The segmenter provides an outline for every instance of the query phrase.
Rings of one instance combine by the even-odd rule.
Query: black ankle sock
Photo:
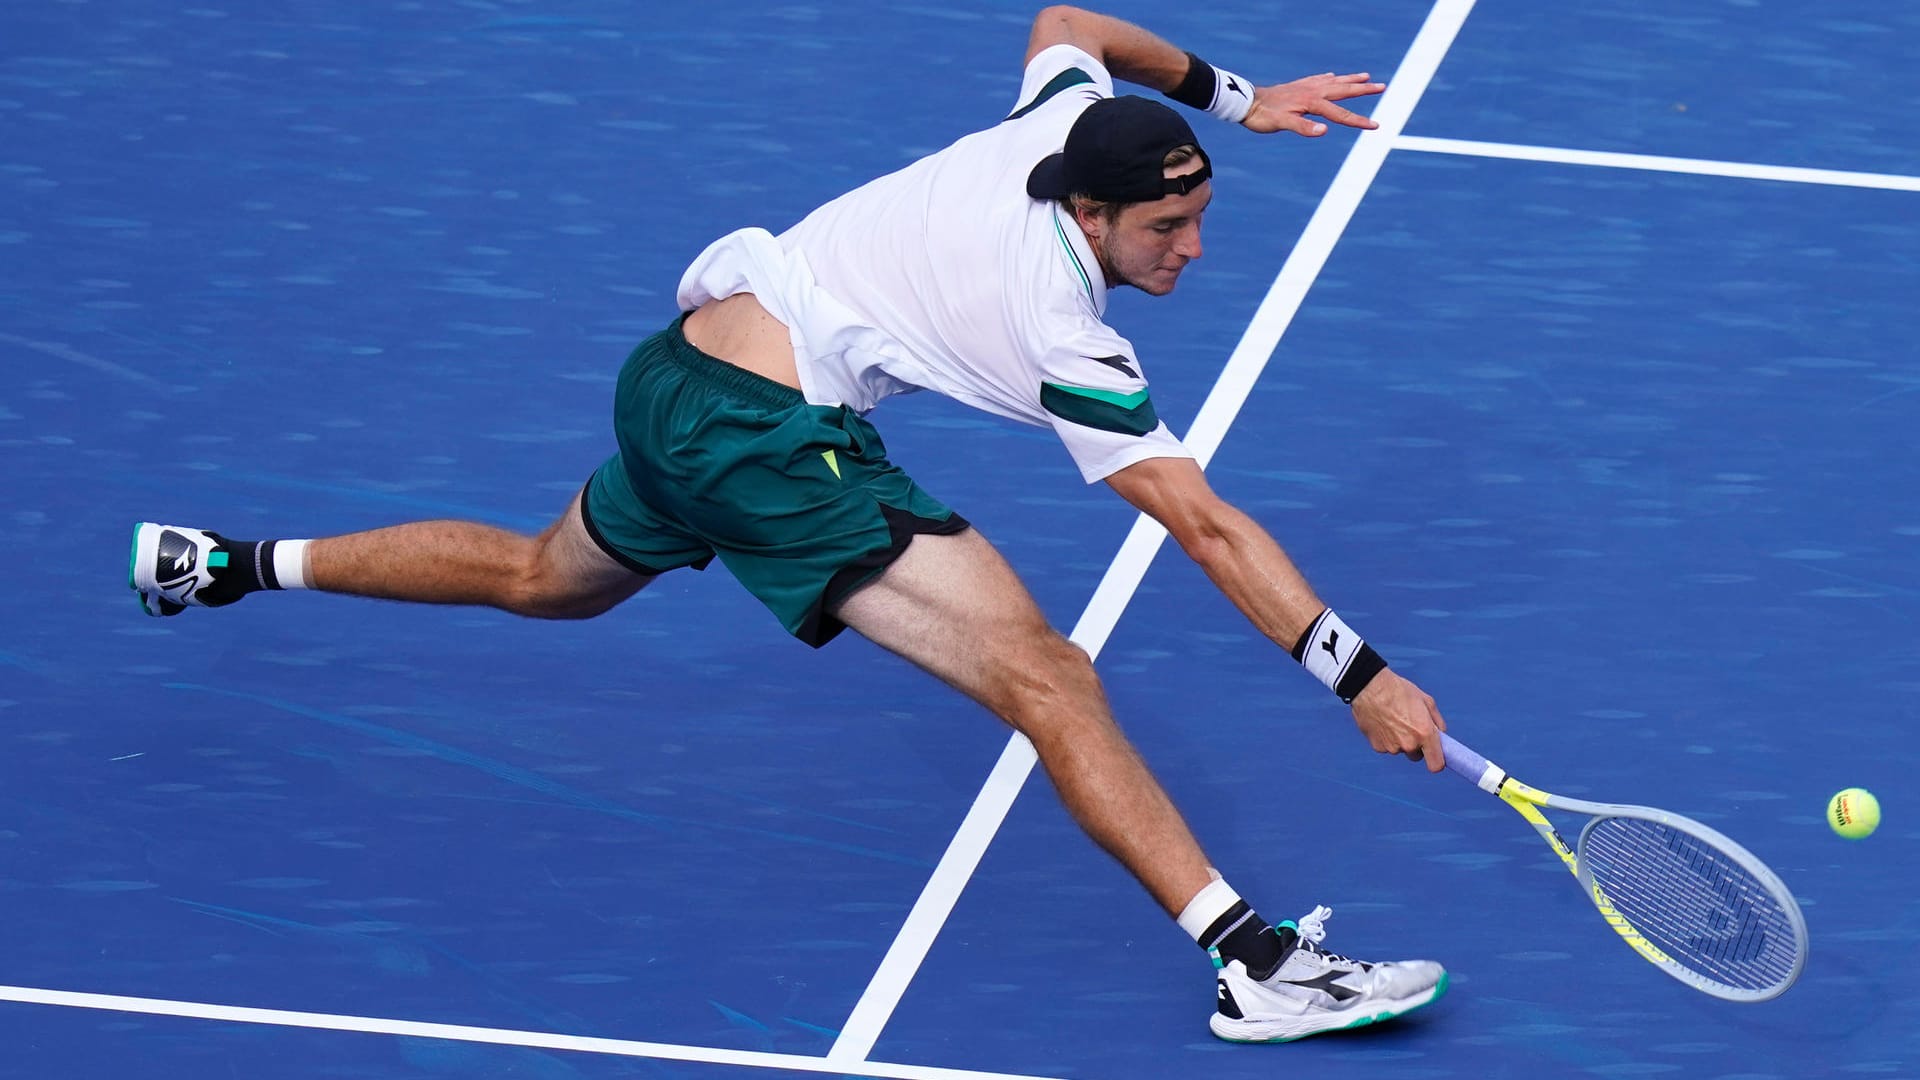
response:
[[[199,601],[211,607],[232,603],[249,593],[263,589],[277,589],[281,587],[275,574],[273,549],[276,542],[271,540],[255,542],[230,540],[215,533],[209,533],[218,545],[212,558],[213,582],[198,593]],[[219,565],[220,555],[225,555],[225,566]]]
[[[1258,981],[1270,976],[1283,960],[1287,949],[1298,936],[1290,927],[1275,928],[1269,925],[1242,899],[1210,925],[1201,940],[1202,947],[1218,952],[1222,963],[1237,959],[1246,967],[1249,975]]]

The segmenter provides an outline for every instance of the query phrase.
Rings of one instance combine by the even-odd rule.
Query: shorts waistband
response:
[[[702,352],[687,340],[683,325],[691,312],[682,312],[665,332],[666,348],[658,354],[690,375],[763,407],[779,409],[805,404],[804,395],[798,390]]]

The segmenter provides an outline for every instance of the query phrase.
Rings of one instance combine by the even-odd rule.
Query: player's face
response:
[[[1125,205],[1105,227],[1097,247],[1110,284],[1129,284],[1154,296],[1170,294],[1187,264],[1202,255],[1200,233],[1203,216],[1213,194],[1210,180],[1184,195],[1169,195],[1155,201]],[[1169,179],[1198,169],[1201,163],[1196,160],[1168,170]]]

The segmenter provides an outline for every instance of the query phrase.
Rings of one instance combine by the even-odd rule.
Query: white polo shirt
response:
[[[1108,287],[1082,231],[1055,203],[1029,198],[1025,181],[1036,163],[1061,149],[1071,124],[1090,103],[1113,94],[1112,77],[1093,56],[1060,44],[1037,54],[1026,69],[1017,110],[1001,123],[831,201],[778,237],[759,227],[736,231],[711,244],[684,273],[677,295],[682,310],[747,291],[790,330],[802,390],[809,403],[848,406],[863,414],[891,395],[927,388],[1002,417],[1054,429],[1090,484],[1148,457],[1192,457],[1154,412],[1143,371],[1131,345],[1102,322]]]

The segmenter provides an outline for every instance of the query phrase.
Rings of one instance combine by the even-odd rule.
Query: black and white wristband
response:
[[[1291,650],[1291,656],[1330,689],[1345,703],[1350,704],[1388,664],[1329,608],[1323,610]]]
[[[1206,112],[1227,122],[1240,123],[1248,115],[1253,101],[1254,85],[1244,78],[1210,64],[1188,51],[1189,68],[1183,81],[1165,95],[1172,100]]]

